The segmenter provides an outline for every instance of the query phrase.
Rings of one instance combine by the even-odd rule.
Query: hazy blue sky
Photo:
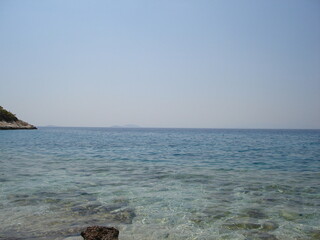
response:
[[[107,126],[129,124],[136,124],[147,127],[265,128],[320,128],[320,0],[220,0],[167,0],[89,1],[73,0],[64,1],[0,0],[0,105],[14,112],[22,119],[37,125],[90,126]]]

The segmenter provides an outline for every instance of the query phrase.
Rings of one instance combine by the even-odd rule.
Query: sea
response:
[[[309,240],[320,239],[320,130],[210,129],[93,128],[42,127],[37,130],[0,131],[0,240],[70,240],[81,239],[80,234],[86,227],[96,225],[115,227],[120,231],[119,240],[160,240],[164,239],[223,240],[229,239],[250,240]]]

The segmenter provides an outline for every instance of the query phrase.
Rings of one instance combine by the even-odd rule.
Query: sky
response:
[[[19,0],[0,0],[0,105],[16,114],[21,119],[35,125],[106,127],[116,125],[134,124],[144,127],[224,128],[320,128],[320,1],[316,0],[159,0],[85,0]]]

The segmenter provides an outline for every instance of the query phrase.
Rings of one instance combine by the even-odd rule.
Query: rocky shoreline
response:
[[[9,130],[28,129],[37,129],[36,127],[32,125],[17,118],[16,115],[5,109],[1,106],[0,107],[0,130]]]
[[[26,129],[30,130],[33,129],[37,129],[36,127],[30,124],[20,120],[18,120],[16,121],[8,122],[4,121],[0,121],[0,130],[13,130]]]

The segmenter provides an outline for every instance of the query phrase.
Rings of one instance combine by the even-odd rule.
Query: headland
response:
[[[27,129],[37,129],[35,126],[23,121],[19,119],[12,113],[0,106],[0,130],[8,130]]]

